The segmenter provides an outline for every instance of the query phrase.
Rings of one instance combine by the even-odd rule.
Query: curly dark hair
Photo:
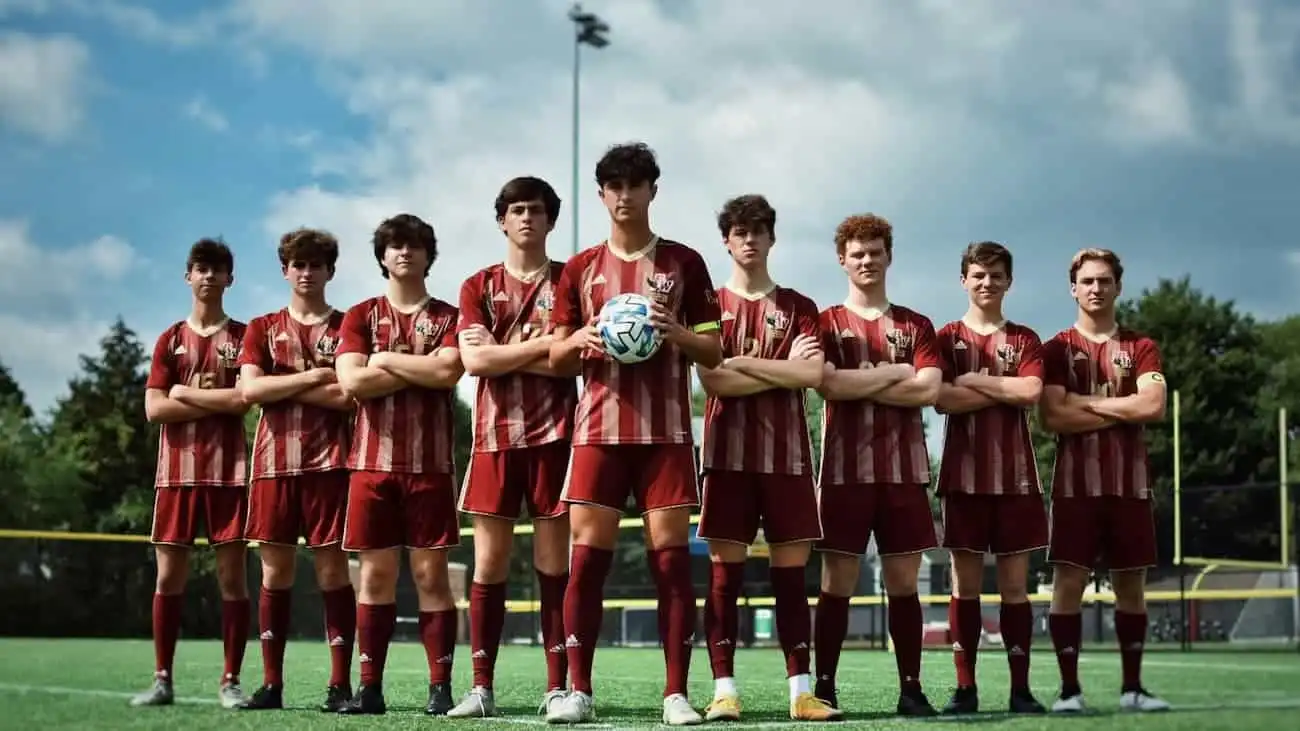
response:
[[[372,237],[374,254],[384,277],[389,278],[389,272],[382,262],[386,249],[406,244],[420,247],[425,249],[428,259],[424,274],[427,275],[437,257],[437,238],[432,226],[419,217],[412,214],[402,213],[389,218],[380,223]]]
[[[881,238],[883,242],[886,253],[892,257],[892,225],[884,218],[874,214],[861,214],[847,217],[839,225],[836,230],[834,239],[838,255],[843,255],[848,242],[853,241],[866,242]]]
[[[552,186],[544,180],[529,175],[512,179],[503,186],[495,200],[494,205],[497,221],[503,219],[510,205],[538,200],[542,201],[546,210],[549,222],[553,224],[558,220],[561,208],[561,200]]]
[[[717,225],[724,240],[729,236],[733,227],[742,227],[752,232],[765,231],[771,236],[775,238],[776,212],[764,196],[757,194],[749,194],[736,197],[726,202],[717,216]]]
[[[645,183],[656,184],[661,174],[654,151],[643,142],[635,142],[616,145],[609,148],[595,166],[595,182],[602,188],[615,181],[622,181],[633,186]]]
[[[282,235],[278,248],[278,256],[282,267],[288,267],[293,261],[321,264],[332,272],[335,268],[339,254],[339,244],[335,236],[324,230],[305,228],[300,228]]]
[[[192,271],[196,265],[204,265],[218,271],[224,271],[230,274],[234,274],[234,258],[232,250],[221,238],[203,238],[192,245],[187,258],[186,271]]]

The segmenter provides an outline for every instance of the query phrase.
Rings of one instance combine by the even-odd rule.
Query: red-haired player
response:
[[[611,147],[596,165],[595,178],[613,227],[608,241],[578,253],[566,263],[557,293],[555,312],[556,339],[550,350],[550,365],[564,371],[581,361],[584,385],[576,411],[571,466],[564,498],[570,505],[573,545],[564,616],[571,682],[570,692],[546,717],[552,723],[577,723],[592,720],[592,665],[603,613],[602,596],[618,535],[618,522],[631,494],[644,518],[648,560],[659,599],[659,624],[667,671],[662,718],[669,725],[695,724],[703,720],[686,698],[696,612],[688,549],[690,512],[699,502],[690,410],[690,364],[715,367],[721,362],[718,303],[705,263],[696,250],[653,234],[648,209],[655,196],[660,171],[653,152],[642,143]],[[644,293],[654,301],[651,320],[664,337],[660,350],[646,362],[622,365],[607,355],[593,322],[607,299],[623,293]]]
[[[350,669],[355,630],[356,597],[350,580],[347,557],[341,547],[348,488],[347,455],[353,404],[338,385],[334,365],[344,315],[326,302],[326,286],[333,277],[340,247],[334,236],[322,230],[300,229],[284,234],[277,249],[283,277],[291,284],[289,306],[249,321],[240,356],[240,389],[246,401],[261,406],[251,459],[247,539],[258,541],[262,567],[259,619],[264,672],[263,684],[242,708],[253,710],[282,708],[284,651],[288,637],[298,541],[301,536],[313,553],[316,581],[322,595],[331,672],[322,711],[337,712],[350,700]]]
[[[819,392],[826,398],[819,489],[823,539],[816,545],[823,558],[822,589],[815,613],[816,695],[837,706],[835,679],[840,651],[848,629],[849,601],[857,585],[861,560],[874,533],[888,601],[888,620],[901,688],[896,713],[907,716],[928,716],[936,714],[920,684],[923,615],[917,592],[922,553],[937,546],[927,489],[930,473],[921,409],[936,402],[942,375],[934,327],[926,316],[888,301],[885,273],[892,262],[892,225],[876,215],[855,215],[843,220],[834,235],[839,261],[850,283],[847,301],[822,311],[819,324],[828,369]]]
[[[1012,254],[997,242],[980,242],[969,245],[961,257],[961,281],[971,301],[964,318],[947,324],[937,333],[945,373],[936,410],[946,415],[944,444],[937,491],[943,501],[944,545],[951,551],[954,587],[948,610],[958,684],[944,714],[976,713],[980,707],[974,673],[983,627],[980,601],[986,552],[996,555],[998,589],[1001,597],[1000,626],[1011,675],[1010,711],[1014,713],[1042,713],[1046,710],[1031,694],[1028,675],[1033,616],[1026,589],[1030,553],[1047,546],[1047,519],[1025,410],[1035,405],[1041,395],[1043,371],[1040,339],[1032,329],[1005,319],[1002,303],[1012,282]]]
[[[704,621],[716,692],[705,713],[706,720],[740,720],[741,702],[734,678],[734,657],[738,635],[737,600],[743,586],[745,562],[761,521],[766,542],[770,547],[770,577],[775,597],[776,623],[790,687],[790,717],[797,720],[822,721],[838,719],[843,714],[812,694],[810,671],[811,624],[804,578],[812,542],[822,538],[803,391],[821,386],[824,362],[817,327],[818,311],[812,299],[772,281],[767,261],[775,239],[776,213],[764,196],[744,195],[726,202],[718,216],[719,230],[733,262],[730,280],[718,290],[722,327],[723,365],[698,371],[707,394],[702,456],[705,473],[699,536],[709,542],[711,577]]]
[[[193,245],[187,258],[185,279],[192,291],[193,301],[190,317],[167,328],[157,340],[146,385],[145,407],[148,420],[162,425],[157,468],[152,535],[157,561],[157,581],[153,603],[153,629],[156,663],[154,686],[131,699],[134,706],[173,704],[173,664],[192,547],[202,524],[215,553],[218,585],[222,599],[222,632],[225,662],[218,696],[223,707],[236,708],[246,700],[238,683],[250,622],[245,563],[245,543],[247,445],[242,419],[248,408],[237,389],[239,349],[246,325],[230,318],[223,309],[224,292],[233,282],[234,255],[224,242],[204,238]]]
[[[1040,407],[1045,428],[1058,434],[1053,478],[1049,560],[1053,565],[1053,595],[1049,625],[1061,675],[1061,691],[1051,710],[1066,713],[1086,710],[1077,670],[1082,634],[1081,600],[1094,569],[1109,568],[1115,599],[1114,626],[1121,653],[1122,677],[1120,708],[1129,711],[1164,711],[1170,704],[1148,693],[1141,684],[1141,663],[1147,628],[1145,597],[1146,568],[1156,565],[1157,553],[1148,459],[1144,438],[1144,424],[1164,419],[1167,397],[1159,348],[1151,338],[1118,325],[1115,303],[1122,290],[1123,267],[1114,251],[1091,248],[1076,253],[1069,270],[1071,294],[1079,306],[1075,326],[1057,334],[1044,345],[1045,385]]]
[[[562,374],[549,367],[549,345],[553,342],[555,289],[564,265],[547,258],[546,241],[560,213],[560,198],[548,183],[532,176],[508,180],[494,202],[497,222],[508,242],[504,261],[477,272],[465,281],[460,292],[460,349],[468,373],[478,378],[474,415],[473,451],[459,507],[473,519],[475,560],[469,607],[473,684],[465,698],[447,714],[450,718],[495,716],[494,669],[505,618],[505,602],[514,526],[525,503],[533,524],[533,566],[540,589],[540,623],[547,670],[546,690],[540,707],[544,713],[563,696],[567,669],[563,621],[563,597],[568,578],[569,520],[561,495],[569,460],[573,412],[577,398],[576,367]]]
[[[396,588],[403,546],[408,549],[410,570],[417,591],[420,635],[431,675],[426,714],[441,715],[452,707],[451,674],[456,639],[457,611],[448,579],[447,550],[460,544],[453,459],[455,386],[464,372],[456,342],[457,307],[428,295],[425,280],[438,254],[434,228],[413,214],[399,214],[380,223],[373,236],[373,253],[388,284],[386,293],[353,306],[345,315],[336,367],[344,392],[358,402],[348,465],[351,470],[343,549],[361,553],[357,616],[357,647],[361,684],[342,714],[384,714],[383,674],[396,619]]]

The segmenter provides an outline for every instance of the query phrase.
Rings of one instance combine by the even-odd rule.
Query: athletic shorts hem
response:
[[[596,501],[583,499],[571,498],[566,497],[562,500],[569,505],[579,505],[599,508],[615,512],[621,515],[624,513],[624,509],[604,504]]]
[[[693,508],[699,506],[699,501],[670,505],[658,506],[641,511],[640,515],[645,516],[651,513],[684,508]]]
[[[1049,548],[1049,544],[1037,545],[1020,549],[1008,551],[993,551],[986,548],[982,549],[977,549],[962,545],[950,545],[945,543],[941,548],[953,552],[957,551],[981,555],[992,555],[996,557],[1011,556],[1035,552]]]
[[[1080,564],[1079,563],[1067,560],[1053,558],[1049,556],[1048,559],[1048,563],[1055,565],[1060,565],[1069,566],[1092,572],[1096,570],[1093,566],[1088,566]]]
[[[859,552],[843,549],[819,546],[814,546],[814,550],[823,553],[829,553],[846,556],[861,557],[865,555],[866,551]]]
[[[707,542],[713,542],[744,546],[748,547],[754,545],[752,541],[747,543],[739,540],[726,538],[717,538],[708,536],[697,532],[697,536],[698,538]]]
[[[928,548],[920,548],[912,550],[887,552],[878,552],[876,556],[883,558],[909,556],[923,554],[935,549],[939,546],[932,546]]]

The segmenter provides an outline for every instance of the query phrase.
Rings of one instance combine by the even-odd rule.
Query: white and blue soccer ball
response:
[[[606,301],[599,312],[596,327],[603,341],[606,352],[617,361],[624,364],[640,363],[653,357],[662,344],[661,334],[651,325],[650,316],[652,303],[648,297],[640,294],[629,293],[615,296]]]

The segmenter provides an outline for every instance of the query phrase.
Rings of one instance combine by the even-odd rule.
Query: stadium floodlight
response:
[[[610,26],[593,13],[584,11],[579,3],[574,3],[567,16],[575,26],[573,61],[572,126],[572,167],[572,198],[569,203],[572,219],[573,252],[575,256],[579,250],[579,219],[578,215],[580,167],[579,151],[580,141],[580,90],[581,48],[584,44],[596,49],[606,48],[610,42],[607,35],[610,31]]]

